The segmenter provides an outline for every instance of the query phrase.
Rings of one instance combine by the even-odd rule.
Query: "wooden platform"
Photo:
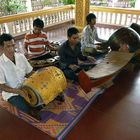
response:
[[[64,140],[140,140],[140,83],[140,68],[136,68],[132,71],[122,70],[120,74],[116,78],[114,81],[114,85],[105,91],[105,93],[99,96],[93,104],[84,115],[78,123],[70,132],[65,138]],[[8,112],[0,108],[0,140],[53,140],[50,137],[36,128],[28,124],[24,121],[14,116]],[[59,33],[59,39],[61,36]]]
[[[115,80],[115,85],[110,88],[103,94],[98,97],[92,106],[88,110],[82,118],[66,137],[65,140],[89,140],[93,139],[98,140],[140,140],[140,132],[139,134],[140,128],[140,100],[139,102],[140,97],[139,90],[140,84],[139,80],[140,80],[139,70],[135,69],[135,71],[131,72],[124,70],[119,74]],[[24,139],[33,140],[39,140],[37,139],[46,140],[51,140],[51,138],[42,132],[33,127],[20,119],[17,118],[6,111],[0,108],[0,140],[26,140]]]

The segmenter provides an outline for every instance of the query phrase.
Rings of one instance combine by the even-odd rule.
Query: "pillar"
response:
[[[76,0],[76,10],[75,21],[75,25],[81,32],[84,27],[85,27],[86,23],[86,17],[89,12],[90,0]]]

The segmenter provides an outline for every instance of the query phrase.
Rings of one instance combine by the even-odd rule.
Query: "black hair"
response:
[[[78,29],[74,27],[70,27],[67,31],[67,36],[70,37],[75,34],[79,33],[79,30]]]
[[[2,33],[4,34],[0,35],[0,46],[2,47],[4,45],[4,41],[12,41],[10,40],[14,39],[12,35],[6,33]]]
[[[38,18],[34,20],[33,23],[33,28],[35,26],[41,28],[45,27],[44,26],[44,24],[43,20],[42,20]]]
[[[89,24],[90,23],[92,19],[96,19],[96,15],[92,13],[89,13],[86,18],[87,24]]]

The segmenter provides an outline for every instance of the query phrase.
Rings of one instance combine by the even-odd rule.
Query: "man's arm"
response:
[[[78,54],[79,61],[80,60],[84,61],[87,60],[87,56],[84,56],[82,53],[81,48],[81,44],[80,41],[77,45],[79,46],[77,46],[78,50],[77,48]]]
[[[24,38],[24,40],[23,45],[25,46],[23,46],[26,54],[27,52],[28,54],[28,44],[29,42],[27,34],[26,34]]]
[[[24,77],[29,78],[35,71],[32,70],[30,73],[26,74],[26,76]]]
[[[21,54],[21,55],[22,60],[20,61],[26,65],[24,65],[25,69],[25,73],[26,73],[25,77],[28,78],[29,77],[34,73],[33,68],[25,56]]]
[[[102,42],[106,42],[108,40],[106,40],[99,38],[97,31],[97,29],[94,30],[96,30],[95,33],[95,40],[102,43]]]
[[[58,52],[59,57],[60,55],[60,61],[59,59],[61,69],[64,69],[69,66],[69,62],[68,64],[66,57],[65,48],[64,46],[61,46]]]
[[[51,44],[49,44],[45,47],[48,47],[50,51],[58,51],[58,48],[53,47]]]
[[[95,58],[90,56],[84,56],[82,53],[80,47],[81,49],[81,43],[77,44],[79,45],[79,57],[78,55],[79,60],[84,61],[88,60],[90,62],[95,62]]]
[[[24,45],[24,50],[26,54],[28,51],[28,46],[25,42]]]
[[[10,87],[5,84],[0,84],[0,90],[3,91],[11,93],[20,94],[18,95],[24,96],[24,93],[21,89],[13,88]]]

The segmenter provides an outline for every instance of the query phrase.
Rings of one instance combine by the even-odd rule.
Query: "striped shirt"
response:
[[[39,54],[43,53],[46,49],[46,47],[45,49],[46,45],[49,45],[49,42],[47,38],[47,34],[44,32],[42,30],[40,34],[34,34],[33,31],[31,31],[25,35],[24,41],[24,45],[27,46],[27,50],[29,54]]]

